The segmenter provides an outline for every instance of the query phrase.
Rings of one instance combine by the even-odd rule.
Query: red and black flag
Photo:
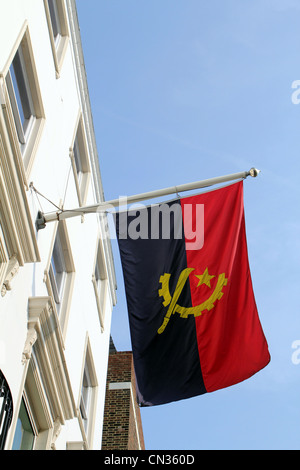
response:
[[[249,268],[243,204],[243,183],[239,182],[216,190],[193,196],[116,214],[116,229],[124,278],[137,387],[137,399],[141,406],[157,405],[188,398],[227,387],[245,380],[266,366],[270,360],[268,347],[258,315]]]

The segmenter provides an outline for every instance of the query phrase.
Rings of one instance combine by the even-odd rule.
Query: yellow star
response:
[[[208,268],[207,267],[202,275],[195,275],[199,280],[199,284],[196,286],[198,287],[202,285],[202,284],[206,284],[210,289],[211,287],[210,280],[216,276],[212,275],[209,275],[208,270]]]

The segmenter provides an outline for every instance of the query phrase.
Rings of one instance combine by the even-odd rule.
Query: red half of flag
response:
[[[186,250],[187,262],[187,267],[194,267],[201,273],[205,268],[207,274],[206,279],[202,278],[200,287],[197,276],[190,276],[190,282],[192,305],[199,305],[203,299],[208,297],[222,275],[226,280],[223,284],[219,296],[219,288],[210,306],[212,310],[204,310],[200,316],[196,317],[195,324],[200,361],[205,388],[209,392],[235,384],[248,378],[267,365],[270,359],[267,343],[260,322],[254,295],[249,264],[245,228],[245,223],[243,197],[243,183],[240,182],[218,190],[182,200],[183,213],[187,205],[191,205],[193,209],[190,214],[195,214],[197,204],[203,204],[205,213],[204,232],[204,244],[201,250]],[[188,223],[187,217],[182,218]],[[204,284],[207,280],[210,285]]]

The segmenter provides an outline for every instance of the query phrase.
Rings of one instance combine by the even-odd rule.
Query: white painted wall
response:
[[[25,20],[28,24],[45,115],[45,124],[28,182],[32,182],[39,191],[56,204],[65,198],[65,208],[78,208],[78,201],[69,153],[75,130],[78,114],[81,108],[80,89],[71,40],[67,49],[59,80],[56,77],[43,0],[0,0],[1,21],[0,36],[0,74],[5,68]],[[77,404],[79,403],[81,377],[84,358],[84,350],[87,334],[90,341],[98,382],[98,395],[93,449],[101,449],[102,426],[111,317],[115,295],[113,283],[108,285],[109,291],[106,300],[105,329],[101,331],[92,281],[92,276],[100,227],[97,215],[87,215],[83,224],[79,217],[66,221],[76,272],[68,325],[65,338],[65,354],[74,397]],[[23,366],[21,362],[27,331],[27,318],[28,298],[34,296],[48,296],[44,278],[44,273],[51,251],[55,227],[55,223],[49,223],[45,229],[38,232],[37,237],[41,262],[34,264],[28,264],[21,268],[12,282],[12,290],[0,299],[0,367],[6,377],[13,395],[14,404],[18,403],[22,392]],[[75,417],[64,426],[56,442],[56,449],[66,449],[66,442],[83,440],[77,420]],[[37,197],[31,189],[27,193],[32,216],[33,224],[41,203],[44,211],[53,211],[54,207],[41,197]],[[101,184],[95,173],[91,179],[86,204],[95,204],[97,190],[101,192]],[[106,260],[113,272],[112,261],[108,256]],[[67,7],[71,5],[72,1],[66,1]]]

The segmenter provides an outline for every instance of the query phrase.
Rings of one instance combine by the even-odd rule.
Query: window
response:
[[[77,407],[74,398],[68,370],[60,328],[60,320],[56,314],[52,299],[48,296],[28,298],[28,333],[22,357],[29,361],[23,396],[25,396],[32,428],[35,434],[34,450],[41,450],[56,449],[56,441],[66,420],[70,420],[77,416]]]
[[[66,50],[68,43],[68,38],[69,34],[68,30],[66,13],[64,4],[64,0],[44,0],[46,14],[49,30],[52,49],[56,73],[57,78],[59,78],[63,60]]]
[[[48,264],[48,268],[45,272],[48,291],[53,299],[63,332],[65,333],[70,305],[75,269],[65,221],[61,221],[58,225],[50,258]]]
[[[12,450],[33,450],[34,443],[36,435],[35,428],[32,418],[25,403],[25,399],[23,397],[20,409],[16,429],[13,443]]]
[[[86,349],[84,366],[82,379],[81,383],[81,387],[79,405],[81,424],[84,435],[87,440],[91,441],[93,435],[94,427],[94,419],[98,386],[89,340],[87,340],[87,345]]]
[[[16,47],[12,52],[11,56],[1,76],[3,77],[3,98],[5,103],[4,112],[6,118],[11,125],[7,127],[9,135],[12,151],[16,153],[16,159],[21,161],[24,168],[22,171],[28,174],[30,172],[35,152],[43,127],[45,117],[39,88],[32,47],[28,28],[26,22],[16,43]]]
[[[55,0],[48,0],[49,12],[50,10],[51,25],[56,45],[59,41],[62,35],[62,29],[59,14],[57,1]]]
[[[99,240],[98,244],[95,265],[94,273],[92,278],[95,292],[98,311],[100,322],[102,332],[104,329],[105,312],[106,298],[108,283],[108,278],[106,269],[105,260],[103,249],[103,245],[101,240]]]
[[[51,260],[50,269],[50,277],[53,294],[55,302],[57,307],[57,311],[59,312],[62,301],[65,282],[66,281],[67,273],[66,261],[64,256],[63,247],[59,230],[58,232],[55,241]]]
[[[20,144],[25,145],[31,130],[35,117],[35,111],[30,87],[28,79],[22,47],[19,48],[13,60],[6,77],[6,82],[11,104],[13,115]]]
[[[75,137],[74,142],[70,150],[70,154],[74,176],[77,194],[80,206],[85,205],[90,175],[90,167],[88,158],[88,154],[85,135],[82,118],[80,116],[78,123]]]
[[[91,380],[90,378],[88,369],[86,364],[84,371],[81,392],[80,407],[80,411],[81,415],[84,425],[85,431],[87,431],[87,427],[89,415],[89,410],[91,399],[92,391],[92,387]]]
[[[74,156],[76,171],[79,183],[79,185],[82,179],[83,171],[83,169],[82,161],[81,157],[79,145],[77,135],[76,137],[73,150],[74,152]]]

